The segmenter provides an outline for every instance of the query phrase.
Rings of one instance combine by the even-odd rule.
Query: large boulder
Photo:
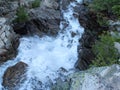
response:
[[[25,73],[26,71],[26,69],[28,65],[23,62],[20,62],[15,65],[8,68],[5,72],[3,78],[3,83],[2,83],[5,88],[5,89],[10,90],[17,90],[20,84],[25,81],[26,77]]]
[[[71,90],[119,90],[120,88],[119,84],[120,85],[119,79],[120,81],[120,65],[111,65],[113,66],[102,67],[96,68],[92,68],[88,70],[83,72],[79,72],[75,73],[70,76],[71,78],[72,83],[71,86]]]
[[[60,29],[59,27],[60,23],[60,14],[59,1],[57,0],[43,0],[41,3],[40,7],[34,8],[30,9],[32,8],[27,8],[29,17],[29,20],[23,23],[16,23],[13,25],[14,31],[18,34],[22,35],[27,34],[36,34],[40,36],[45,34],[46,35],[57,35]]]
[[[0,18],[0,63],[5,61],[13,57],[14,56],[15,56],[17,45],[18,44],[17,40],[17,36],[14,32],[13,30],[9,25],[8,23],[7,25],[7,19],[5,18]]]
[[[114,65],[110,66],[102,67],[97,67],[91,68],[85,71],[81,71],[68,75],[68,77],[67,81],[56,82],[58,83],[56,85],[56,83],[53,85],[51,90],[119,90],[120,88],[120,65]]]
[[[29,21],[26,25],[26,26],[29,30],[29,31],[33,33],[34,32],[37,30],[40,34],[41,33],[48,35],[57,35],[60,29],[59,27],[60,23],[60,10],[51,9],[47,8],[39,8],[35,9],[32,9],[30,13],[31,21]]]

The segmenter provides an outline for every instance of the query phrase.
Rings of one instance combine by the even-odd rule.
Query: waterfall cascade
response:
[[[61,21],[61,26],[60,24],[61,31],[60,31],[58,36],[54,38],[55,37],[51,37],[45,36],[41,38],[37,36],[32,36],[27,37],[27,36],[20,39],[20,44],[18,48],[18,54],[14,60],[10,60],[6,62],[2,65],[0,67],[0,90],[2,90],[3,86],[2,85],[3,78],[2,78],[6,69],[11,66],[12,66],[21,61],[26,63],[27,65],[28,63],[27,73],[26,71],[27,78],[24,83],[23,82],[19,88],[19,90],[35,90],[33,89],[33,85],[34,85],[38,86],[37,88],[41,88],[41,89],[42,90],[49,90],[49,88],[46,88],[46,84],[48,83],[48,79],[49,80],[54,83],[55,82],[54,80],[60,76],[60,69],[63,68],[68,72],[61,73],[65,75],[66,75],[70,73],[73,68],[74,70],[74,65],[77,60],[77,47],[79,44],[78,40],[80,39],[82,34],[84,31],[84,30],[80,25],[78,19],[73,16],[74,11],[73,7],[74,7],[78,4],[76,3],[81,3],[81,0],[77,0],[69,4],[67,11],[62,10],[63,14],[64,21]],[[33,80],[41,81],[43,85],[42,87],[38,87],[40,86],[36,84]],[[67,25],[67,27],[64,26],[64,23],[68,24]],[[40,90],[40,89],[36,89],[36,90]]]

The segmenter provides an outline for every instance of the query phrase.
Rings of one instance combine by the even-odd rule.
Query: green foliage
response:
[[[115,42],[119,42],[120,44],[120,34],[117,32],[113,32],[113,37]]]
[[[17,15],[16,21],[20,23],[26,22],[28,20],[28,16],[27,12],[23,6],[20,6],[17,11],[16,15]]]
[[[89,5],[90,9],[96,12],[100,12],[111,13],[109,12],[116,14],[118,16],[120,16],[120,0],[93,0],[93,2]]]
[[[118,0],[93,0],[92,4],[89,6],[96,11],[110,10],[111,10],[113,6],[118,5],[120,5],[120,1]]]
[[[112,7],[113,14],[114,12],[118,17],[120,20],[120,5],[116,5]]]
[[[34,2],[33,0],[32,7],[33,8],[35,8],[40,6],[40,0],[35,0]]]
[[[97,13],[97,21],[100,25],[101,26],[108,26],[109,24],[108,19],[107,21],[107,17],[106,17],[101,13]]]
[[[95,66],[103,66],[115,64],[119,64],[120,62],[118,60],[119,55],[117,50],[114,46],[114,42],[119,39],[115,39],[117,38],[111,36],[110,33],[107,32],[107,34],[102,34],[100,37],[100,41],[96,41],[95,45],[93,45],[92,49],[93,51],[96,56],[95,60],[93,60],[92,65]]]
[[[92,10],[97,11],[101,11],[106,9],[105,4],[104,6],[105,2],[103,5],[104,0],[93,0],[93,2],[89,5]]]

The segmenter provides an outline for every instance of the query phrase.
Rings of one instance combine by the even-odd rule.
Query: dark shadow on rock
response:
[[[94,61],[95,56],[92,50],[92,46],[95,42],[95,41],[99,39],[98,35],[99,37],[100,33],[101,35],[103,31],[108,30],[108,27],[104,27],[100,26],[98,22],[97,21],[97,17],[96,13],[89,11],[89,10],[86,6],[82,5],[81,7],[84,9],[80,9],[83,11],[79,11],[79,21],[81,25],[82,26],[86,29],[85,30],[83,34],[81,39],[79,40],[80,44],[78,47],[78,60],[75,65],[75,67],[81,69],[79,70],[84,70],[90,67],[89,66],[91,63],[93,59]]]
[[[13,26],[14,31],[15,33],[20,35],[24,35],[28,34],[28,31],[26,27],[26,23],[15,23]]]

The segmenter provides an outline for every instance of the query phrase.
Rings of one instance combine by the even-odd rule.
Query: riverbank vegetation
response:
[[[17,15],[16,21],[20,23],[22,23],[28,20],[29,17],[27,11],[26,11],[24,6],[20,6],[17,11],[16,15]]]
[[[108,30],[104,30],[108,32],[103,32],[103,34],[99,36],[99,39],[95,41],[95,43],[92,48],[93,51],[95,55],[96,56],[91,65],[94,66],[103,66],[115,64],[120,64],[119,57],[120,59],[120,56],[117,50],[114,46],[114,42],[119,42],[120,44],[120,35],[118,34],[116,34],[116,37],[114,37],[109,33],[112,31]],[[109,26],[109,21],[107,20],[119,20],[120,18],[120,1],[118,0],[93,0],[88,6],[92,12],[96,13],[97,19],[97,21],[101,27],[107,26],[108,28]],[[119,32],[114,32],[117,33]]]
[[[114,15],[118,18],[120,18],[120,1],[118,0],[93,0],[93,1],[89,6],[91,9],[92,10],[97,13],[101,13],[105,15],[106,14],[108,16]]]
[[[115,64],[120,64],[119,59],[119,54],[116,48],[115,47],[114,42],[120,42],[120,38],[118,38],[119,36],[116,32],[115,36],[111,36],[111,35],[108,31],[107,33],[103,33],[103,34],[99,36],[100,39],[96,41],[92,48],[93,51],[96,56],[97,57],[93,60],[92,65],[95,66],[103,66]]]

